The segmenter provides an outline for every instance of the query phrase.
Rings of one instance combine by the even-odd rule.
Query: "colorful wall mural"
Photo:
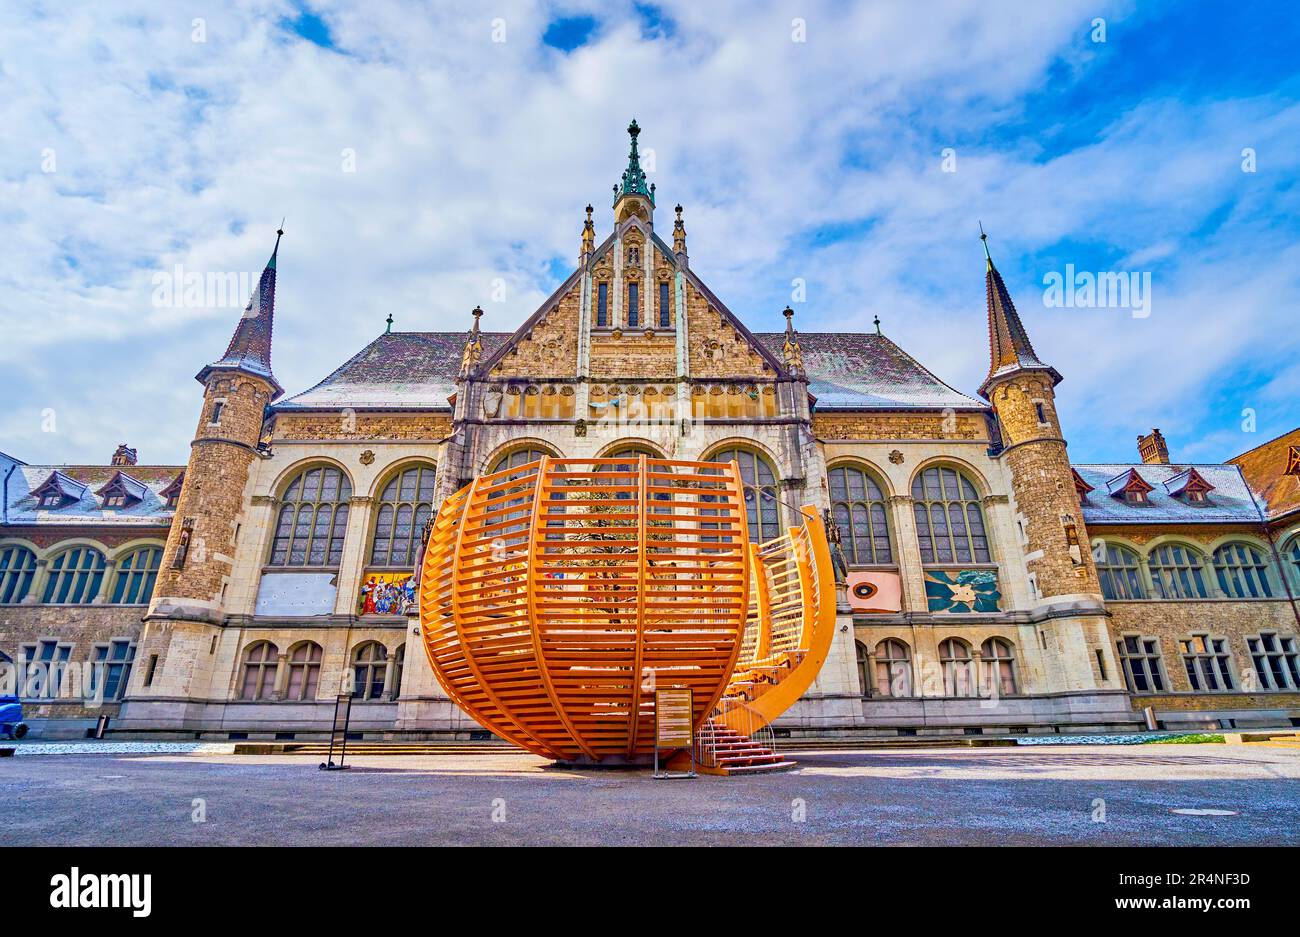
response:
[[[969,613],[974,612],[996,612],[1000,610],[1001,594],[998,587],[997,573],[992,570],[961,570],[957,571],[925,570],[925,587],[929,612]]]
[[[359,615],[395,615],[414,614],[416,610],[415,576],[408,572],[367,572],[363,578],[363,583],[359,591],[357,607]]]

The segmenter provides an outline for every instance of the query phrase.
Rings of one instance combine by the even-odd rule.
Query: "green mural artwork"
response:
[[[991,570],[962,570],[954,572],[927,569],[925,573],[925,588],[930,612],[968,613],[973,612],[995,612],[1000,610],[1001,594],[999,590],[996,572]]]

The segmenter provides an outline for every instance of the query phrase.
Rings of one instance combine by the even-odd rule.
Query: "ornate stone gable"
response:
[[[552,298],[520,328],[504,346],[499,358],[491,365],[487,375],[491,378],[530,377],[571,377],[577,373],[577,357],[579,322],[582,297],[582,283],[578,281],[573,283],[561,296]]]

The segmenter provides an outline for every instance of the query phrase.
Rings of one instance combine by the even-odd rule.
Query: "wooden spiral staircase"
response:
[[[762,742],[769,725],[810,687],[827,655],[834,627],[834,587],[825,533],[816,510],[803,508],[801,525],[762,545],[749,544],[743,482],[736,464],[681,462],[634,456],[599,460],[549,459],[484,475],[444,501],[431,527],[419,587],[422,634],[435,675],[450,697],[493,733],[539,755],[575,763],[645,763],[654,757],[654,690],[660,686],[691,689],[699,764],[717,774],[788,766]]]

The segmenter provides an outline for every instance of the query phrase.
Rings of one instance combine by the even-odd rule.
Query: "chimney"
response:
[[[114,466],[133,466],[137,464],[137,450],[130,448],[125,444],[120,444],[112,456],[110,464]]]
[[[1137,442],[1140,458],[1144,464],[1170,464],[1169,452],[1165,439],[1158,428],[1154,428],[1149,435],[1137,437]]]

